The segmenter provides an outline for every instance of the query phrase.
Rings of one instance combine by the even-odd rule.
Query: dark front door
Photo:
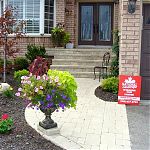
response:
[[[144,4],[143,9],[143,25],[142,38],[142,42],[141,59],[141,69],[142,83],[142,87],[141,98],[145,100],[150,100],[150,4]]]
[[[112,41],[113,15],[113,4],[111,3],[81,3],[79,6],[79,45],[112,45]]]

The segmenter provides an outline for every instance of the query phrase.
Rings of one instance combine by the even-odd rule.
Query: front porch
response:
[[[109,52],[112,54],[112,50],[113,49],[105,47],[107,48],[99,48],[95,49],[91,48],[82,49],[84,48],[70,49],[59,49],[55,48],[53,49],[49,48],[45,49],[47,50],[47,54],[51,56],[54,56],[54,59],[52,60],[52,64],[50,67],[51,69],[55,69],[64,71],[68,71],[77,78],[94,78],[94,67],[96,66],[100,66],[102,65],[103,57],[104,53]]]

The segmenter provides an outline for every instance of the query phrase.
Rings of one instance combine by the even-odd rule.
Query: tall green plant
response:
[[[119,32],[118,30],[117,30],[113,32],[114,36],[114,42],[112,47],[112,51],[115,55],[112,60],[111,65],[111,76],[113,76],[117,77],[119,74],[119,34],[118,36]]]
[[[35,61],[33,60],[36,59],[37,56],[45,57],[46,56],[45,52],[46,53],[45,47],[43,46],[39,46],[31,44],[32,45],[28,45],[27,48],[27,53],[25,55],[27,59],[31,62]]]

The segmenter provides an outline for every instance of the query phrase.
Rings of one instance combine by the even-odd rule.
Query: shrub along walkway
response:
[[[76,110],[69,109],[64,112],[54,112],[52,117],[58,124],[60,130],[60,134],[53,136],[48,136],[44,135],[38,131],[42,136],[60,146],[63,148],[73,150],[87,149],[88,150],[131,150],[131,146],[129,134],[128,123],[125,105],[119,105],[115,102],[106,102],[99,99],[95,97],[94,92],[96,88],[99,84],[98,80],[86,79],[76,79],[78,84],[78,101]],[[39,121],[45,117],[39,110],[34,110],[30,108],[26,108],[25,114],[26,120],[30,126],[37,130],[37,125]]]

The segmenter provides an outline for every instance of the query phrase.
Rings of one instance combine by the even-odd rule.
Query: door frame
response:
[[[100,46],[98,45],[105,46],[111,46],[113,43],[113,33],[112,33],[114,25],[114,3],[112,2],[79,2],[78,7],[79,7],[78,12],[78,45],[92,45],[96,46],[94,45]],[[81,33],[81,6],[91,6],[92,4],[94,8],[97,8],[93,10],[93,15],[95,14],[97,15],[95,19],[95,17],[93,17],[93,23],[96,23],[97,26],[98,24],[98,8],[95,7],[98,7],[100,5],[110,5],[111,7],[111,41],[100,41],[96,40],[99,38],[95,36],[94,35],[93,33],[93,41],[81,41],[81,35],[80,37]],[[93,26],[93,30],[96,30],[96,28],[94,24]],[[98,37],[98,32],[97,35]]]
[[[142,5],[143,9],[142,7],[143,13],[142,11],[143,19],[143,23],[142,32],[141,36],[142,34],[141,39],[141,51],[140,66],[140,75],[143,77],[147,77],[147,74],[144,74],[144,72],[142,72],[143,65],[141,64],[143,64],[142,61],[144,59],[143,56],[144,58],[143,53],[144,53],[143,46],[143,40],[142,40],[144,35],[144,31],[149,30],[150,32],[150,25],[146,25],[145,22],[145,14],[144,16],[145,12],[145,9],[144,9],[148,4],[150,7],[150,3],[143,3],[143,7]],[[142,90],[141,88],[141,99],[144,100],[150,100],[150,98],[147,99],[147,95],[145,98],[145,92],[144,94],[143,88],[142,88],[144,86],[144,82],[146,81],[142,80],[142,85],[141,86]],[[148,77],[150,78],[149,74]]]

